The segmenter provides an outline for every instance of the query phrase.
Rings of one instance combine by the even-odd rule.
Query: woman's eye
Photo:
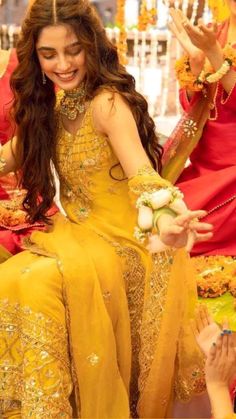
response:
[[[77,55],[83,50],[80,48],[76,48],[78,49],[73,49],[69,51],[68,50],[68,54],[73,55]]]
[[[54,55],[49,55],[51,56],[43,56],[44,59],[49,60],[55,57]]]

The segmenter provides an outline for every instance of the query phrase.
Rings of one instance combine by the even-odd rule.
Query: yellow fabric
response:
[[[214,20],[218,21],[216,22],[221,22],[229,18],[230,14],[230,10],[227,4],[227,1],[225,0],[208,0],[208,5],[212,12]]]
[[[0,79],[4,75],[8,66],[9,60],[10,60],[11,50],[1,50],[0,48]]]
[[[0,263],[4,262],[6,260],[13,255],[6,249],[1,244],[0,246]]]
[[[57,167],[61,183],[61,200],[67,216],[59,215],[55,217],[52,232],[33,232],[29,250],[11,258],[0,265],[0,410],[6,417],[21,412],[22,417],[45,418],[73,417],[92,418],[128,418],[131,412],[135,417],[138,400],[140,417],[165,417],[168,413],[173,393],[174,374],[185,387],[185,399],[203,389],[192,385],[192,374],[198,370],[201,359],[190,332],[186,325],[195,303],[194,277],[185,252],[171,250],[152,256],[132,237],[136,219],[136,210],[132,202],[145,190],[153,190],[168,184],[152,169],[144,167],[130,180],[123,179],[123,174],[105,136],[98,135],[93,126],[91,104],[85,115],[81,128],[74,137],[61,127],[57,152]],[[181,360],[183,353],[187,361]],[[177,356],[178,346],[181,350]],[[73,414],[71,404],[75,407]]]

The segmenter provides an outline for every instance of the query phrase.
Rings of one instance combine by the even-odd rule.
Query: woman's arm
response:
[[[224,62],[224,56],[223,51],[220,45],[217,40],[217,27],[214,23],[211,27],[208,27],[202,23],[197,26],[193,26],[186,20],[185,28],[192,42],[197,48],[201,49],[205,56],[207,57],[215,72],[219,70]],[[236,81],[236,72],[232,69],[230,69],[225,76],[220,79],[220,82],[227,93],[230,93],[235,85]]]
[[[15,157],[16,147],[17,138],[15,136],[13,139],[8,141],[7,143],[0,147],[0,177],[5,175],[9,173],[10,172],[15,171],[19,168],[17,166]]]
[[[96,97],[94,101],[93,113],[95,129],[107,136],[114,151],[127,176],[132,182],[132,178],[143,178],[138,174],[143,167],[149,167],[152,169],[150,162],[141,142],[135,120],[130,108],[121,95],[117,93],[104,92]],[[163,213],[158,219],[158,224],[161,240],[169,246],[183,247],[188,243],[189,225],[191,222],[196,233],[195,240],[201,240],[208,239],[211,235],[210,231],[211,227],[209,224],[193,221],[194,218],[203,216],[203,213],[198,211],[192,212],[188,210],[186,215],[173,218],[174,217]],[[152,174],[146,182],[150,182],[152,189],[156,188],[156,190],[171,187],[170,183],[161,178],[159,174],[153,170]],[[202,235],[196,234],[198,229],[207,232]]]

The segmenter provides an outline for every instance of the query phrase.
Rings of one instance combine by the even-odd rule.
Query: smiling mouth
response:
[[[73,79],[76,74],[78,70],[75,70],[70,72],[64,73],[55,73],[58,78],[63,81],[69,81]]]

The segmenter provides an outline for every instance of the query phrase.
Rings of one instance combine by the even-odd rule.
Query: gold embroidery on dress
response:
[[[142,337],[140,357],[140,373],[139,384],[140,392],[142,392],[145,386],[149,373],[155,351],[155,347],[158,340],[166,298],[168,285],[170,276],[170,272],[173,261],[174,251],[172,250],[168,250],[166,251],[152,255],[152,270],[150,276],[150,280],[148,284],[146,284],[145,303],[145,309],[144,307],[145,315],[141,327],[141,335]]]
[[[69,306],[67,297],[66,288],[63,280],[62,285],[63,299],[65,307],[66,323],[69,337],[70,363],[71,373],[74,389],[74,395],[73,393],[74,399],[74,409],[76,410],[76,414],[79,419],[80,416],[80,399],[79,388],[78,379],[76,371],[74,358],[73,349],[73,345],[72,343],[70,329],[71,331],[71,322]],[[63,266],[62,262],[58,259],[58,264],[59,270],[63,279]]]
[[[72,389],[69,360],[67,350],[67,334],[65,329],[56,321],[47,317],[41,313],[34,312],[28,307],[22,307],[16,303],[10,303],[7,299],[0,301],[1,322],[0,333],[0,412],[5,413],[8,411],[21,408],[21,417],[28,418],[32,417],[37,419],[56,418],[62,417],[67,419],[71,418],[71,408],[69,403],[69,399]]]
[[[204,369],[205,365],[205,359],[202,355],[202,363],[198,362],[198,366],[194,360],[189,362],[190,366],[187,372],[186,369],[183,377],[180,373],[176,375],[174,385],[175,391],[175,395],[176,399],[182,402],[189,402],[193,395],[200,394],[204,393],[206,390],[206,386]]]
[[[145,279],[145,269],[141,259],[141,257],[137,250],[127,246],[117,248],[117,254],[124,258],[125,264],[125,268],[123,273],[126,284],[127,290],[126,289],[127,294],[130,318],[131,326],[132,361],[132,369],[130,387],[130,405],[132,417],[137,417],[137,413],[136,409],[139,396],[138,380],[140,372],[139,357],[141,345],[140,338],[140,328],[142,320]]]
[[[167,187],[171,186],[171,184],[160,176],[158,174],[152,167],[146,164],[147,165],[145,165],[138,169],[137,174],[129,179],[129,186],[130,192],[136,195],[140,195],[144,192],[153,192],[160,188]],[[153,181],[149,178],[153,176]],[[146,180],[145,178],[146,175]]]
[[[124,264],[123,275],[125,282],[129,309],[131,328],[132,359],[132,365],[130,389],[130,409],[133,418],[137,417],[137,413],[136,409],[139,396],[138,381],[140,370],[139,363],[140,341],[140,328],[142,317],[144,296],[145,274],[145,269],[140,255],[136,249],[129,246],[128,243],[122,244],[105,236],[105,235],[97,233],[100,237],[110,244],[114,249],[117,255],[123,259]]]
[[[108,144],[106,135],[96,133],[93,127],[92,116],[92,107],[91,103],[85,114],[81,127],[76,135],[72,135],[61,128],[62,135],[60,135],[57,152],[57,160],[58,170],[61,181],[61,196],[68,202],[76,203],[74,213],[78,221],[82,220],[88,217],[92,207],[94,182],[93,177],[94,172],[100,170],[108,162],[111,155],[111,150]]]

